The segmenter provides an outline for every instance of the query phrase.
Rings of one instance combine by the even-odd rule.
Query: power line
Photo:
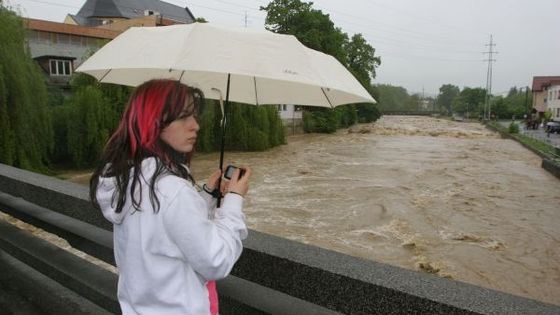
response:
[[[213,11],[225,13],[232,15],[241,16],[243,16],[243,13],[239,12],[237,12],[221,9],[217,9],[210,7],[202,5],[191,3],[189,3],[189,6],[199,7]],[[265,21],[264,20],[264,19],[260,17],[251,15],[247,15],[247,16],[256,19]]]
[[[336,20],[344,23],[351,24],[368,29],[372,27],[376,29],[384,29],[383,33],[395,34],[399,36],[405,36],[414,39],[421,40],[425,43],[419,44],[428,48],[437,48],[435,47],[431,47],[424,42],[430,42],[436,45],[445,46],[456,46],[456,44],[448,43],[454,39],[440,37],[438,40],[438,36],[430,33],[424,33],[398,27],[382,23],[379,22],[343,12],[322,7],[321,9],[315,8],[315,9],[323,11],[327,14],[332,12],[351,17],[355,20],[376,24],[382,26],[373,26],[369,24],[358,23],[338,18]],[[239,8],[248,9],[261,12],[261,10],[253,7],[222,0],[213,0],[215,1]],[[227,10],[220,10],[197,4],[190,3],[190,4],[196,6],[216,11],[223,12]],[[461,53],[479,53],[472,51],[454,51]],[[384,37],[389,40],[394,40],[394,37]],[[236,14],[242,14],[229,11],[225,13]],[[365,33],[362,31],[353,31],[356,33]],[[409,46],[411,44],[406,41],[405,45]]]
[[[394,30],[386,30],[382,33],[392,33],[401,36],[405,36],[423,41],[422,44],[408,40],[401,40],[395,39],[395,36],[384,36],[370,32],[358,31],[352,29],[348,29],[355,33],[360,33],[368,36],[371,42],[377,44],[379,43],[395,47],[404,47],[408,50],[436,50],[440,52],[452,54],[471,54],[479,52],[456,49],[443,48],[442,46],[451,45],[447,43],[436,43],[437,40],[419,38],[419,36],[426,36],[418,32],[409,31],[405,29],[394,28]],[[243,24],[247,27],[250,21],[249,18],[259,20],[264,20],[264,18],[248,14],[246,9],[241,12],[237,12],[225,9],[218,9],[214,7],[189,2],[188,6],[198,7],[213,11],[241,17]],[[392,57],[404,59],[419,59],[436,61],[455,62],[472,62],[476,61],[462,58],[446,58],[422,55],[403,55],[394,54],[386,57]],[[41,0],[22,0],[25,1],[46,4],[54,6],[71,8],[76,9],[80,9],[80,7],[47,1]],[[223,0],[214,0],[237,8],[242,8],[260,12],[260,9]],[[338,11],[332,10],[330,11],[353,17],[358,20],[364,20],[357,16]],[[371,26],[363,24],[344,21],[347,23],[357,25],[367,29]],[[418,35],[399,34],[399,31]],[[431,42],[432,44],[425,42]]]
[[[444,26],[448,28],[453,28],[459,30],[463,32],[466,32],[474,34],[475,32],[465,29],[455,26],[457,25],[447,24],[441,23],[441,21],[418,16],[410,13],[409,11],[398,9],[388,6],[387,5],[378,3],[374,4],[371,2],[375,2],[377,1],[368,0],[364,2],[369,5],[373,5],[386,8],[386,9],[398,12],[418,20],[423,20],[428,22],[431,24],[438,24],[442,26]],[[482,33],[478,32],[476,32],[477,34],[482,35]]]
[[[350,17],[351,17],[355,20],[363,21],[369,23],[371,23],[382,26],[375,26],[376,29],[383,28],[387,30],[384,32],[394,33],[424,40],[434,41],[435,37],[439,37],[440,43],[442,40],[447,42],[455,39],[455,37],[451,38],[447,37],[441,37],[431,33],[420,32],[403,28],[396,26],[383,23],[376,21],[377,20],[368,19],[339,11],[326,8],[322,9],[328,13],[332,12]],[[372,27],[372,25],[367,25],[359,23],[352,22],[338,18],[336,20],[351,24],[368,28]],[[400,34],[396,32],[406,33],[410,34]]]

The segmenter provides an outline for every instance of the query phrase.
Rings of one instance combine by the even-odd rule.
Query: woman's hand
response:
[[[243,177],[239,178],[240,173],[240,169],[235,169],[232,176],[230,180],[226,191],[238,194],[244,197],[249,189],[249,180],[252,173],[251,169],[247,166],[239,167],[244,170]]]
[[[222,174],[222,172],[218,169],[211,174],[206,184],[207,190],[208,188],[211,192],[212,191],[217,187],[218,183],[219,180]]]

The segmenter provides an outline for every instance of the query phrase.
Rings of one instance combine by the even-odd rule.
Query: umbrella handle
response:
[[[223,148],[224,141],[225,125],[226,120],[225,115],[224,106],[222,93],[220,89],[212,87],[211,90],[217,92],[219,95],[219,102],[222,115],[220,125],[222,133],[222,143],[221,147],[219,167],[220,171],[222,171],[223,167],[223,153],[224,155]],[[218,184],[217,187],[218,191],[217,202],[217,207],[219,208],[221,204],[221,195],[220,190],[222,178],[222,176],[220,176],[218,180]]]
[[[221,138],[221,144],[220,157],[219,168],[222,172],[223,168],[223,161],[225,145],[225,141],[226,123],[227,123],[225,109],[221,90],[215,88],[211,89],[219,93],[220,98],[219,98],[222,115],[221,126],[222,131]],[[231,76],[232,75],[228,74],[227,84],[226,97],[226,107],[229,103],[230,81]],[[219,208],[221,205],[221,196],[219,195],[217,199],[217,207]],[[218,180],[218,184],[217,188],[220,189],[221,187],[222,176],[220,176]]]

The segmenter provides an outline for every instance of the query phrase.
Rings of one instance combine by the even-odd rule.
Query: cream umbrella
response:
[[[159,27],[133,27],[124,32],[100,49],[82,64],[76,71],[92,75],[101,82],[135,86],[152,79],[172,79],[202,90],[206,98],[221,100],[225,92],[225,107],[231,101],[256,105],[273,104],[290,104],[333,108],[339,105],[354,103],[375,103],[374,99],[341,63],[331,56],[308,48],[299,42],[295,36],[278,34],[264,30],[218,27],[207,22]],[[222,104],[222,142],[219,168],[223,170],[224,138],[226,122],[223,104]]]

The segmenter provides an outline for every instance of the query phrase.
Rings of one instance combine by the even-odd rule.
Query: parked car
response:
[[[560,134],[560,122],[555,121],[551,121],[546,124],[546,130],[547,134],[554,133]]]

